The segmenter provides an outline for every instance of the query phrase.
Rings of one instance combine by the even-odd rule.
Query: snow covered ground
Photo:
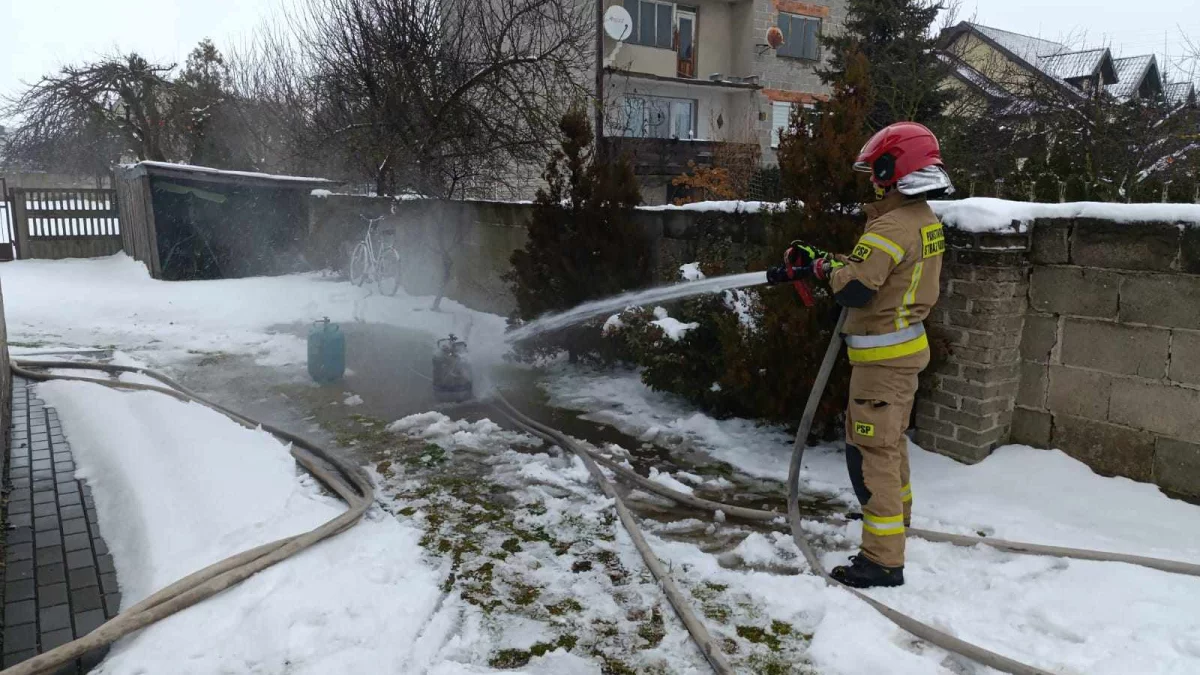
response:
[[[1005,554],[986,548],[962,549],[910,539],[904,589],[873,591],[875,597],[968,640],[1057,673],[1200,673],[1200,616],[1192,609],[1200,603],[1200,579],[1160,573],[1133,566]],[[911,454],[916,526],[970,534],[980,532],[1008,539],[1131,553],[1200,562],[1200,507],[1167,498],[1156,487],[1122,478],[1103,478],[1064,453],[1017,446],[1002,447],[980,465],[966,466],[914,446]],[[715,420],[693,411],[673,397],[648,391],[633,372],[620,375],[565,371],[544,384],[553,403],[586,412],[586,418],[613,424],[623,431],[675,447],[703,451],[754,476],[785,477],[792,439],[780,429],[757,426],[744,420]],[[911,654],[893,662],[887,650],[903,642],[903,634],[856,611],[856,603],[830,599],[839,593],[806,586],[809,577],[772,577],[757,590],[766,606],[806,604],[801,595],[818,593],[827,599],[819,612],[837,612],[816,625],[810,656],[823,672],[939,672],[926,658],[915,662]],[[844,503],[854,504],[841,452],[833,447],[809,449],[801,476],[808,493],[837,494]],[[701,560],[687,544],[672,543],[657,550],[674,561]],[[734,585],[734,576],[754,588],[754,576],[711,570],[703,574]],[[854,622],[841,637],[845,644],[820,639],[842,621]],[[857,543],[857,526],[836,529],[847,550]],[[861,649],[866,625],[882,649],[878,653]],[[840,562],[845,552],[830,552],[824,559],[827,566]],[[780,563],[786,562],[788,544],[779,545]],[[813,532],[828,534],[830,528],[814,525]],[[870,659],[880,671],[857,659]],[[795,592],[779,592],[795,584]]]
[[[341,501],[322,495],[315,481],[299,470],[285,446],[263,431],[245,429],[203,406],[183,403],[152,392],[124,393],[85,383],[53,382],[37,385],[37,394],[58,410],[76,458],[77,474],[91,484],[127,607],[189,573],[235,553],[318,526],[345,508]],[[457,634],[464,612],[461,601],[446,598],[440,586],[444,574],[421,555],[420,530],[374,509],[363,523],[247,580],[243,584],[120,641],[97,672],[108,674],[162,672],[183,673],[436,673],[444,675],[493,671],[460,663],[453,655],[471,643],[470,634]],[[588,672],[581,660],[559,652],[532,661],[527,673]]]
[[[464,422],[433,413],[373,427],[396,438],[396,451],[377,467],[383,500],[367,522],[222,595],[121,642],[105,663],[103,673],[319,672],[484,673],[510,666],[536,674],[620,672],[704,673],[704,665],[581,465],[530,439],[485,422]],[[255,544],[312,527],[343,507],[319,492],[274,438],[233,425],[207,410],[151,394],[116,393],[86,384],[50,383],[37,392],[58,409],[82,475],[92,484],[102,522],[113,550],[126,606],[196,567]],[[188,283],[155,282],[129,258],[88,261],[25,261],[0,265],[10,338],[26,351],[113,346],[140,362],[167,368],[195,360],[197,353],[238,354],[300,373],[305,359],[303,339],[269,328],[328,316],[335,321],[369,320],[441,333],[469,333],[476,354],[500,356],[504,320],[455,306],[446,314],[427,313],[428,298],[385,298],[315,275]],[[1200,580],[1120,565],[1039,558],[911,540],[905,588],[874,591],[875,597],[957,635],[1055,673],[1200,673]],[[742,673],[982,673],[914,640],[854,598],[805,574],[798,553],[783,533],[640,502],[650,542],[694,599]],[[972,467],[913,448],[915,523],[929,528],[1200,561],[1200,508],[1166,498],[1151,486],[1098,476],[1062,453],[1013,446]],[[543,385],[551,400],[703,465],[658,471],[657,482],[700,490],[732,480],[775,485],[786,473],[791,438],[780,429],[705,417],[673,398],[646,390],[635,373],[593,373],[556,366]],[[854,502],[838,449],[810,449],[803,474],[806,490],[838,505]],[[835,518],[807,525],[834,564],[857,546],[857,527]]]
[[[196,358],[198,354],[222,353],[252,356],[262,366],[304,366],[307,348],[303,337],[267,330],[272,326],[312,322],[328,316],[334,322],[369,321],[425,330],[438,337],[453,332],[470,340],[473,352],[479,358],[500,357],[505,320],[501,317],[470,310],[450,301],[443,301],[444,312],[429,312],[430,298],[388,297],[316,274],[178,283],[152,280],[143,265],[122,254],[106,258],[61,261],[29,260],[3,264],[0,269],[10,340],[27,345],[76,345],[90,347],[113,345],[156,367]]]

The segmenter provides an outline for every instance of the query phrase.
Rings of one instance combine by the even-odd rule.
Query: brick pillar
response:
[[[968,234],[947,228],[949,243],[941,279],[941,297],[927,321],[933,349],[931,365],[923,375],[916,405],[916,442],[924,448],[969,463],[981,461],[997,446],[1008,442],[1020,375],[1020,341],[1028,302],[1029,238],[1023,234]]]

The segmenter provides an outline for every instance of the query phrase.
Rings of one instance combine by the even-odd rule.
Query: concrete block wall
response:
[[[943,295],[928,322],[935,344],[935,362],[924,376],[916,408],[916,439],[923,447],[967,461],[979,461],[999,445],[1011,442],[1060,449],[1101,473],[1154,483],[1170,494],[1200,499],[1200,230],[1196,224],[1165,222],[1122,223],[1088,218],[1034,220],[1029,235],[967,235],[954,231],[943,277]]]
[[[1200,243],[1195,226],[1175,223],[1121,224],[1089,219],[1039,221],[1035,227],[1027,322],[1021,344],[1021,382],[1011,440],[1036,446],[1060,448],[1100,472],[1155,483],[1170,493],[1200,498]]]

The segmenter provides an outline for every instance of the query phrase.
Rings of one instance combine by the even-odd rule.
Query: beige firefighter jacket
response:
[[[847,339],[848,352],[852,363],[880,363],[920,355],[927,359],[928,342],[922,323],[939,297],[939,283],[945,243],[943,228],[925,199],[907,197],[894,191],[882,200],[864,207],[868,219],[865,230],[851,254],[844,258],[845,265],[833,271],[830,280],[833,291],[838,293],[855,280],[876,293],[864,307],[850,309],[844,329]]]

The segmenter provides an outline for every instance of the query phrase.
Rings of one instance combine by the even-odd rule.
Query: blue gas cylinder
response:
[[[338,325],[326,318],[314,323],[308,335],[308,371],[313,380],[320,384],[328,384],[341,380],[345,370],[345,338]]]

